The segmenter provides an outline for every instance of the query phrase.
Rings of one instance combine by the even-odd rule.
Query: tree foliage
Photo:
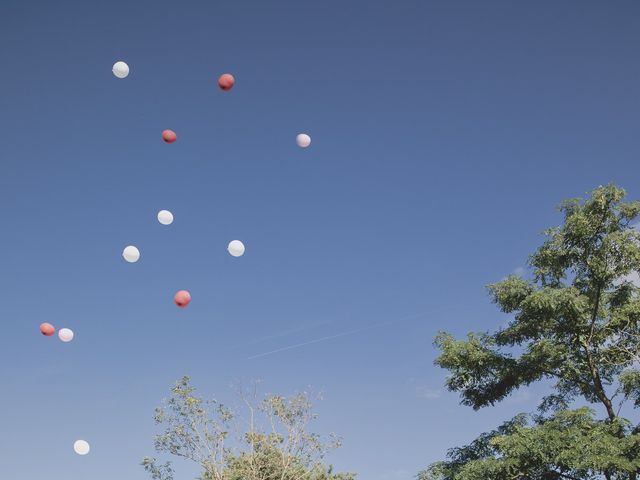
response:
[[[612,185],[595,189],[587,200],[570,200],[560,206],[564,216],[564,225],[546,231],[546,241],[529,259],[534,274],[531,281],[514,275],[488,287],[492,299],[502,311],[513,316],[507,326],[494,332],[470,333],[464,341],[443,332],[436,337],[435,345],[442,351],[435,363],[450,372],[447,382],[448,389],[460,393],[462,403],[475,409],[495,405],[517,389],[545,379],[553,381],[554,391],[543,399],[536,415],[519,416],[464,447],[450,450],[447,460],[433,465],[419,475],[421,479],[461,480],[480,479],[636,479],[640,469],[640,426],[618,416],[624,403],[636,408],[640,406],[640,288],[631,280],[640,270],[640,233],[632,226],[640,213],[640,202],[624,202],[625,191]],[[600,407],[603,415],[599,419],[591,408],[568,409],[577,402]]]
[[[245,416],[240,415],[214,400],[204,400],[196,395],[188,377],[183,377],[172,389],[170,398],[160,407],[156,409],[155,423],[164,427],[164,431],[155,438],[155,452],[176,456],[196,463],[201,469],[200,480],[353,480],[355,475],[347,473],[333,473],[332,467],[323,465],[324,456],[331,450],[340,446],[340,441],[334,436],[325,443],[318,434],[307,431],[308,423],[316,417],[308,395],[303,393],[287,398],[275,395],[265,397],[262,401],[258,401],[255,388],[252,393],[241,392]],[[174,471],[170,462],[161,464],[154,457],[146,457],[142,464],[153,480],[173,480]]]

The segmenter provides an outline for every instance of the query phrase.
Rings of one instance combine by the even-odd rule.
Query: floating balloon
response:
[[[72,341],[74,337],[74,333],[71,329],[65,328],[61,328],[58,334],[59,339],[64,342],[67,343]]]
[[[181,308],[183,308],[187,307],[191,300],[191,296],[189,292],[185,290],[181,290],[176,293],[174,297],[174,301],[177,306]]]
[[[76,454],[81,455],[87,455],[90,451],[90,447],[89,443],[84,440],[78,440],[74,443],[73,447]]]
[[[124,248],[122,255],[125,260],[130,263],[134,263],[138,261],[140,257],[140,253],[137,247],[131,245]]]
[[[235,83],[235,79],[234,79],[233,75],[226,73],[220,76],[218,80],[218,84],[220,89],[224,91],[228,91],[232,89]]]
[[[129,74],[129,67],[126,63],[122,61],[118,61],[113,65],[112,70],[113,74],[118,78],[122,79],[127,77]]]
[[[49,323],[42,323],[40,326],[40,332],[45,336],[52,336],[55,332],[55,327]]]
[[[231,255],[235,257],[239,257],[243,255],[245,252],[245,247],[243,243],[241,241],[237,240],[233,240],[228,244],[228,248],[227,249],[230,254]]]
[[[174,219],[173,215],[170,211],[166,210],[162,210],[158,212],[157,217],[158,221],[163,225],[168,225],[172,224]]]
[[[171,143],[175,142],[177,140],[177,136],[175,132],[169,129],[167,129],[162,132],[162,138],[165,142],[170,144]]]
[[[307,148],[311,143],[311,139],[309,135],[304,133],[302,133],[297,135],[296,140],[297,145],[302,148]]]

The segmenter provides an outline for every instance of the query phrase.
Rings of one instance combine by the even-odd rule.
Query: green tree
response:
[[[324,456],[331,450],[340,446],[340,440],[333,436],[325,443],[318,434],[307,431],[308,423],[316,418],[308,395],[303,393],[287,398],[275,395],[265,397],[262,401],[258,401],[255,387],[252,392],[240,392],[244,415],[235,412],[214,400],[207,401],[197,396],[189,378],[184,376],[172,389],[170,398],[156,409],[155,423],[164,427],[164,431],[155,437],[155,449],[157,453],[173,455],[196,463],[201,470],[200,480],[353,480],[356,475],[347,473],[333,473],[332,467],[323,465]],[[145,457],[142,464],[153,480],[172,480],[174,473],[171,462],[159,463],[154,457]]]
[[[535,414],[517,416],[493,431],[482,435],[467,446],[450,450],[446,460],[434,464],[417,476],[422,480],[470,480],[637,479],[640,472],[640,425],[619,416],[624,403],[632,413],[640,406],[640,288],[631,280],[640,270],[640,234],[632,225],[640,213],[640,202],[624,202],[625,191],[612,185],[595,189],[587,200],[569,200],[559,207],[564,214],[564,225],[545,231],[546,241],[528,260],[533,274],[532,280],[511,276],[488,287],[492,299],[502,311],[513,316],[507,326],[494,332],[470,333],[464,341],[442,331],[434,342],[441,352],[435,363],[450,372],[446,383],[449,390],[459,392],[462,404],[478,409],[496,404],[517,389],[545,379],[553,383],[553,393],[543,398]],[[584,408],[569,409],[581,402]]]

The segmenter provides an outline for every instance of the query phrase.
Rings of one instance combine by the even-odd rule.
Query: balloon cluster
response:
[[[129,245],[122,250],[122,258],[129,263],[135,263],[140,260],[141,254],[137,246]],[[119,79],[126,79],[130,73],[129,65],[123,61],[118,61],[112,65],[112,74]],[[225,92],[232,90],[235,84],[235,77],[229,73],[220,74],[217,82],[220,89]],[[232,257],[242,257],[245,252],[245,246],[242,241],[236,239],[229,242],[227,250]],[[187,290],[180,290],[174,296],[174,304],[180,308],[185,308],[191,303],[191,293]],[[157,221],[164,226],[170,226],[174,221],[174,214],[168,210],[160,210],[157,214]],[[77,440],[72,447],[77,455],[87,455],[90,450],[89,442],[83,440]],[[166,128],[161,134],[162,140],[169,145],[175,143],[178,137],[175,131]],[[296,137],[296,144],[301,148],[308,148],[311,143],[311,137],[305,133],[299,133]],[[61,341],[67,343],[73,340],[74,332],[68,328],[63,328],[58,331],[58,336]],[[43,322],[40,326],[40,332],[47,337],[54,336],[56,329],[52,324]]]
[[[140,251],[135,245],[129,245],[124,248],[122,256],[127,263],[135,263],[139,261],[140,257]],[[233,75],[229,73],[223,73],[218,79],[218,85],[220,89],[226,92],[230,91],[235,85],[235,79]],[[230,255],[234,257],[240,257],[244,255],[245,251],[245,246],[241,240],[233,240],[227,245],[227,250]],[[185,290],[179,290],[174,297],[174,304],[180,308],[186,308],[191,301],[191,296],[189,291]],[[128,65],[124,61],[119,61],[114,64],[112,69],[113,73],[117,78],[124,79],[129,75],[130,70]],[[174,220],[174,214],[168,210],[160,210],[157,215],[158,222],[163,225],[167,226],[172,224]],[[176,132],[170,129],[165,129],[161,135],[163,141],[168,144],[176,142],[178,138]],[[299,133],[296,138],[297,145],[302,148],[306,148],[311,144],[311,139],[309,135],[304,133]]]
[[[122,255],[125,261],[131,263],[136,263],[140,258],[140,251],[136,246],[130,245],[123,249]],[[186,290],[179,290],[174,297],[174,303],[180,308],[186,308],[189,304],[191,300],[190,292]],[[219,77],[218,82],[219,88],[224,91],[228,91],[232,89],[235,83],[235,79],[232,74],[225,73]],[[113,65],[113,73],[118,78],[126,78],[129,73],[129,66],[124,62],[120,61]],[[228,251],[234,257],[243,256],[245,248],[241,241],[235,240],[229,244]],[[160,210],[157,215],[157,219],[160,224],[167,226],[172,224],[174,220],[173,214],[168,210]],[[165,129],[162,133],[162,140],[169,145],[177,141],[177,134],[172,129]]]

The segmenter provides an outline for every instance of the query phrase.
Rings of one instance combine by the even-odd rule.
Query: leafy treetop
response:
[[[554,391],[543,399],[530,427],[526,417],[518,417],[495,431],[482,436],[469,446],[449,452],[449,461],[432,465],[421,477],[453,480],[489,478],[522,479],[571,479],[604,478],[635,479],[640,465],[640,426],[619,417],[621,406],[627,402],[633,408],[640,407],[640,288],[631,280],[640,270],[640,233],[632,225],[640,214],[640,202],[624,202],[624,189],[611,185],[595,189],[587,200],[570,200],[560,206],[565,218],[563,225],[546,231],[546,241],[529,259],[534,274],[531,280],[512,275],[488,287],[493,300],[503,312],[513,316],[507,326],[494,332],[469,333],[465,341],[441,331],[434,343],[442,351],[435,363],[450,372],[447,388],[460,393],[462,403],[477,409],[496,404],[517,389],[545,379],[553,381]],[[602,407],[605,418],[598,421],[590,409],[568,410],[569,404],[579,400]],[[602,453],[592,452],[596,445]]]
[[[197,396],[189,378],[184,376],[173,388],[171,396],[162,407],[156,409],[155,422],[165,428],[163,432],[155,437],[155,450],[159,453],[167,453],[196,463],[201,469],[200,480],[353,480],[356,475],[345,473],[334,473],[332,468],[321,463],[327,452],[340,446],[340,441],[333,436],[329,442],[323,442],[319,435],[308,431],[308,423],[316,417],[308,395],[303,393],[287,398],[276,395],[268,396],[258,402],[255,388],[251,394],[240,392],[247,414],[243,417],[214,400],[207,401]],[[174,471],[170,462],[159,464],[155,458],[146,457],[142,464],[153,480],[173,480]]]

